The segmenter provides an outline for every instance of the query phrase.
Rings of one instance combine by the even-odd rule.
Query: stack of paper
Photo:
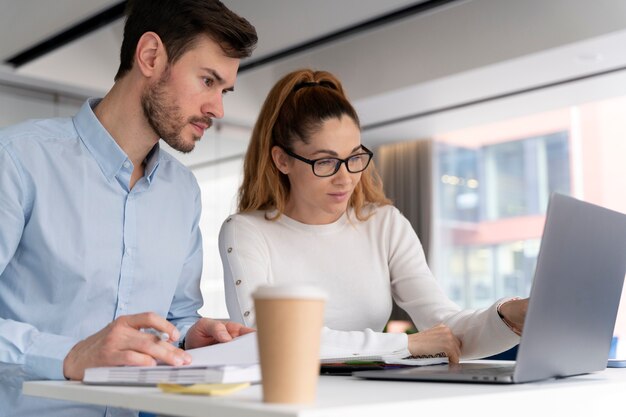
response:
[[[86,369],[83,383],[87,384],[132,385],[155,385],[159,383],[189,384],[198,383],[223,383],[256,382],[260,381],[261,377],[256,340],[256,334],[252,333],[234,339],[229,342],[186,351],[192,356],[192,364],[184,366],[173,366],[161,365],[149,367],[135,367],[131,366],[90,368]]]
[[[88,384],[133,385],[154,385],[165,382],[175,384],[220,383],[257,382],[261,379],[259,364],[238,366],[234,365],[218,366],[180,366],[176,367],[170,366],[138,367],[110,367],[90,368],[85,371],[83,383]]]

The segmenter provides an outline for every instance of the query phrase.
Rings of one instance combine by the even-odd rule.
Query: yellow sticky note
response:
[[[164,383],[157,384],[158,386],[163,392],[170,393],[200,395],[220,396],[227,395],[248,387],[251,383],[247,382],[246,383],[210,384],[202,384],[184,385]]]

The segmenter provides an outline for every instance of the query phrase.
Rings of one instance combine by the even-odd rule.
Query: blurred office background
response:
[[[626,2],[615,0],[449,0],[445,1],[385,0],[224,0],[225,4],[251,21],[258,30],[260,41],[254,56],[242,62],[235,93],[225,98],[226,116],[209,131],[191,154],[172,153],[195,172],[203,192],[204,269],[202,287],[206,302],[202,314],[226,318],[221,269],[216,236],[223,219],[234,210],[243,154],[260,105],[270,87],[284,73],[303,66],[329,70],[341,78],[362,119],[364,144],[374,149],[387,191],[415,227],[428,254],[431,267],[449,296],[463,307],[476,308],[486,306],[501,296],[529,294],[549,194],[555,190],[626,213]],[[120,0],[0,0],[0,127],[30,118],[72,115],[88,96],[101,96],[111,86],[117,67],[123,24]],[[626,339],[626,307],[620,313],[615,333]]]

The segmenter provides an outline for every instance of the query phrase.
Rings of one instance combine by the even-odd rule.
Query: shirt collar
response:
[[[160,147],[158,141],[148,154],[145,160],[145,175],[149,183],[152,182],[156,172],[159,165],[160,157]]]
[[[101,100],[100,98],[91,98],[86,101],[74,117],[74,124],[81,140],[96,160],[106,178],[110,180],[114,179],[123,166],[126,161],[131,162],[126,154],[119,146],[104,127],[93,112],[93,110]],[[145,175],[150,183],[154,177],[159,164],[160,154],[160,148],[158,142],[147,156],[145,161],[146,165]]]

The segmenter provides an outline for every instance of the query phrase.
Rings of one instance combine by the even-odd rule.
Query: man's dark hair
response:
[[[116,81],[127,73],[132,67],[137,44],[141,36],[145,33],[151,31],[159,35],[166,49],[169,63],[173,64],[186,52],[192,48],[199,36],[206,35],[214,41],[219,44],[225,55],[232,58],[242,58],[250,56],[257,42],[257,36],[255,28],[245,19],[237,15],[217,0],[128,0],[126,8],[126,20],[124,30],[124,36],[120,56],[120,66],[115,77]]]

